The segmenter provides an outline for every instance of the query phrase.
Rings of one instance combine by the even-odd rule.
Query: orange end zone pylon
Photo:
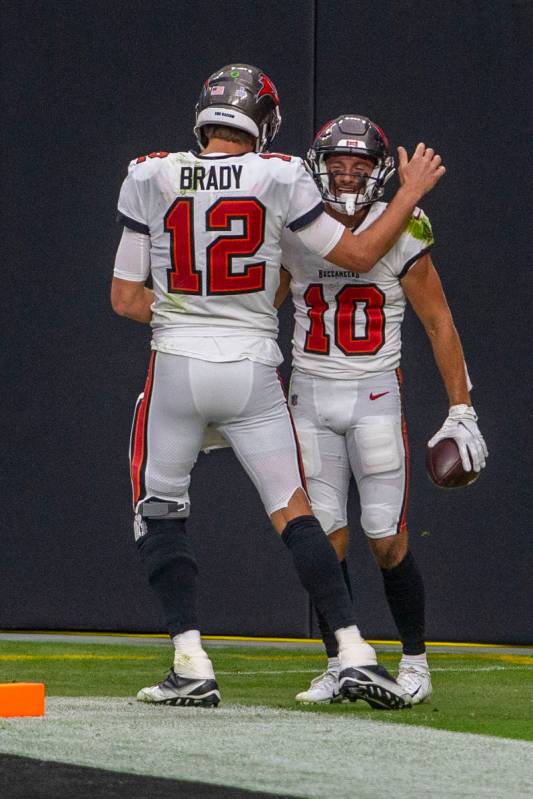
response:
[[[17,682],[0,684],[0,717],[43,716],[45,711],[45,687],[43,683],[29,683]]]

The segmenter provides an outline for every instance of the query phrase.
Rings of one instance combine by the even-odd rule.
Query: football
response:
[[[446,438],[437,442],[434,447],[426,447],[426,469],[430,478],[438,487],[447,488],[457,488],[466,486],[477,480],[480,472],[470,471],[466,472],[463,468],[458,447],[454,439]]]

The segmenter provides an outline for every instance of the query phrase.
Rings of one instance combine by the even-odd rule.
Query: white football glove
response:
[[[487,447],[477,424],[477,416],[473,408],[465,404],[450,406],[448,416],[441,428],[428,442],[428,446],[432,447],[439,441],[446,438],[453,438],[458,446],[463,468],[467,472],[473,470],[478,472],[485,467],[488,454]]]

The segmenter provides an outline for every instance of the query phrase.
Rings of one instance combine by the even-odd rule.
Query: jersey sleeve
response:
[[[119,244],[116,256],[113,276],[120,279],[135,282],[140,282],[144,283],[150,273],[150,240],[149,236],[137,232],[127,227],[124,227],[121,240]]]
[[[410,269],[414,266],[419,259],[430,251],[434,244],[434,239],[430,221],[426,214],[419,208],[415,208],[413,213],[400,240],[398,271],[398,276],[400,279],[405,276]]]
[[[291,189],[288,214],[286,225],[293,231],[297,231],[313,222],[322,213],[324,209],[323,203],[318,189],[311,176],[306,170],[301,159],[295,159],[295,174]]]
[[[117,222],[138,233],[149,235],[150,231],[146,216],[146,211],[144,207],[143,198],[141,194],[139,181],[135,180],[134,167],[135,161],[130,164],[129,172],[123,183],[119,194],[117,216]]]
[[[311,251],[324,258],[331,252],[339,241],[346,229],[343,224],[333,218],[326,213],[323,213],[310,224],[296,231],[296,234],[305,246]]]

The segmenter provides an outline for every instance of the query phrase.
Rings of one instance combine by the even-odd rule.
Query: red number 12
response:
[[[219,236],[206,247],[206,291],[207,295],[249,293],[263,291],[265,284],[265,261],[246,265],[242,272],[234,273],[232,269],[232,258],[254,257],[264,241],[266,209],[257,198],[250,197],[220,198],[206,211],[205,231],[231,231],[232,223],[237,220],[242,221],[243,229],[241,234]],[[164,224],[171,237],[170,256],[172,266],[168,271],[168,292],[175,293],[202,294],[203,275],[195,267],[194,198],[178,198],[165,214]]]

